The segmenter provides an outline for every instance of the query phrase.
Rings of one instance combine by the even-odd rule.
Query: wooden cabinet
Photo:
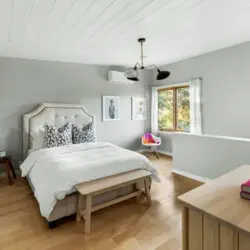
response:
[[[218,221],[214,220],[213,218],[206,215],[203,216],[203,249],[206,250],[211,250],[211,249],[215,250],[219,250],[219,240],[220,236],[219,231],[219,225]]]
[[[238,246],[239,244],[239,249],[236,250],[249,250],[250,248],[250,237],[248,235],[244,234],[239,234],[239,239]]]
[[[183,234],[182,249],[185,250],[250,250],[250,235],[243,232],[239,232],[238,230],[231,227],[231,225],[227,225],[216,218],[210,216],[200,212],[194,209],[185,207],[184,210],[187,210],[183,214],[183,227]]]
[[[203,222],[202,224],[203,218],[203,217],[201,213],[197,211],[193,210],[189,210],[188,217],[189,224],[188,222],[188,232],[189,234],[187,238],[188,238],[189,242],[189,247],[188,249],[198,250],[202,249],[202,230]]]
[[[225,225],[221,224],[220,225],[220,236],[219,249],[222,250],[238,250],[238,233],[233,230],[233,229]]]
[[[209,182],[198,188],[178,197],[184,204],[182,216],[182,250],[250,250],[250,201],[240,198],[240,184],[250,177],[250,166],[243,166],[219,178]]]

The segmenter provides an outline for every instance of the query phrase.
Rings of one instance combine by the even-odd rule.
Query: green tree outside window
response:
[[[180,131],[190,132],[190,110],[189,93],[189,89],[188,85],[183,87],[177,87],[164,89],[158,91],[158,122],[159,130]]]

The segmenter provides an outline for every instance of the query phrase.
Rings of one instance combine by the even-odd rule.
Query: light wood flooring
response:
[[[38,206],[28,185],[25,180],[19,178],[13,186],[8,186],[6,179],[0,179],[0,250],[53,250],[57,249],[62,250],[74,250],[78,249],[91,250],[136,250],[140,249],[159,250],[177,250],[181,249],[181,205],[176,199],[177,196],[202,184],[195,181],[171,174],[172,160],[162,155],[158,161],[152,155],[151,160],[159,172],[162,182],[158,183],[153,182],[151,191],[152,205],[149,209],[143,200],[139,203],[134,199],[107,208],[94,213],[92,218],[91,233],[87,235],[83,235],[83,223],[76,227],[75,217],[69,218],[61,225],[54,229],[49,230],[46,223],[40,216]]]

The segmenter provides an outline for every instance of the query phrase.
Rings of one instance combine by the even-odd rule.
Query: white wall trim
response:
[[[139,153],[150,152],[148,150],[138,149],[140,150],[135,150],[135,152]]]
[[[173,170],[171,172],[176,174],[181,175],[188,178],[201,182],[205,183],[211,180],[212,179],[202,177],[200,176],[194,175],[187,172],[175,169],[171,169]]]
[[[175,131],[161,131],[159,130],[158,132],[161,136],[161,134],[164,135],[172,135],[177,132]]]
[[[172,152],[169,152],[161,150],[157,150],[157,152],[164,155],[171,156],[172,158]]]
[[[208,134],[200,134],[184,132],[172,132],[172,135],[180,135],[193,136],[206,138],[217,139],[229,140],[238,141],[250,142],[250,139],[248,138],[231,137],[227,136],[212,135]]]
[[[169,152],[161,150],[156,150],[157,152],[164,155],[171,156],[172,158],[172,152]],[[141,153],[148,152],[152,152],[150,150],[146,149],[139,149],[141,150],[136,150],[136,152]]]

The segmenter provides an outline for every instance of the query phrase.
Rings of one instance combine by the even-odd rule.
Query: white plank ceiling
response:
[[[0,56],[58,61],[78,62],[96,64],[107,64],[132,65],[139,60],[140,50],[137,38],[146,36],[145,52],[147,64],[165,64],[233,45],[250,40],[250,0],[244,0],[0,0]]]

